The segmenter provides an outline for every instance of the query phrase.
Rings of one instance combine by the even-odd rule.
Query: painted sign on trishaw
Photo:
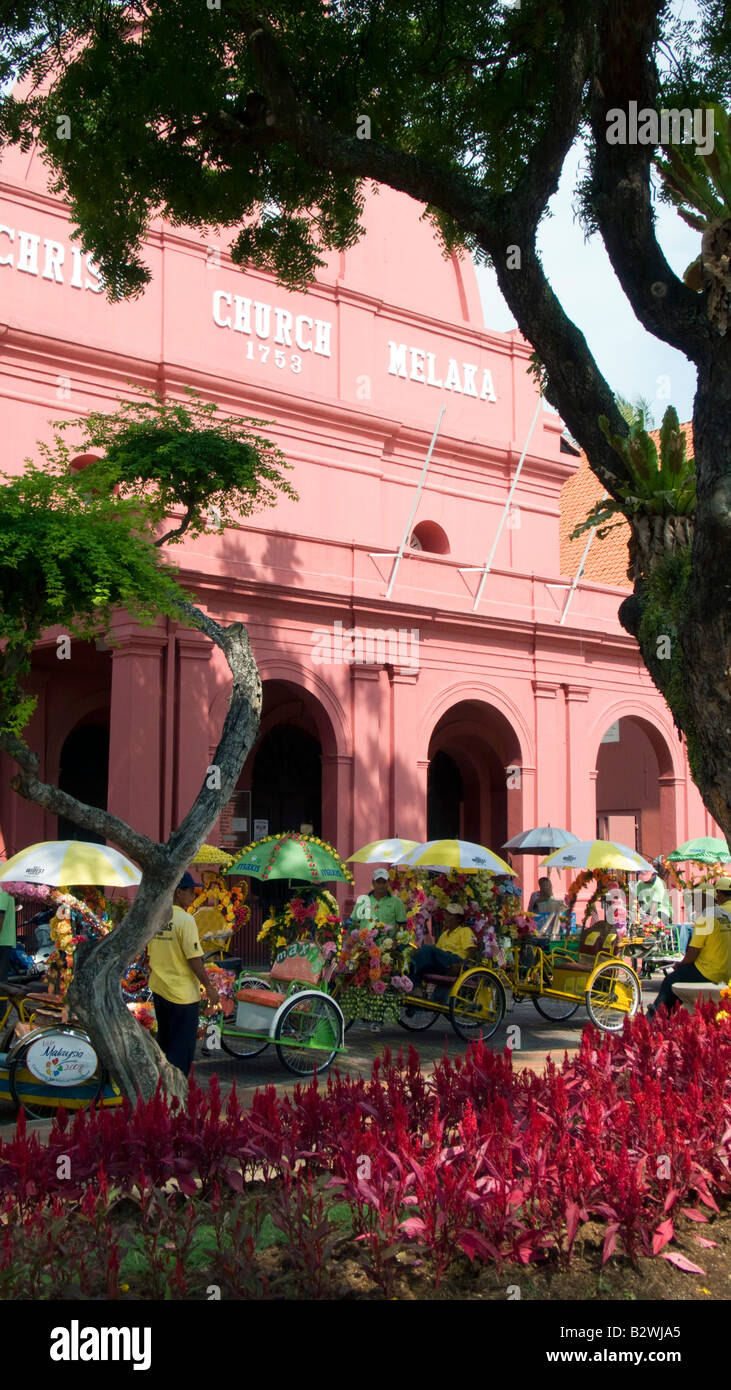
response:
[[[53,1086],[71,1086],[90,1079],[97,1072],[98,1058],[90,1043],[80,1036],[72,1037],[62,1031],[47,1030],[29,1046],[24,1060],[27,1067],[34,1077]]]

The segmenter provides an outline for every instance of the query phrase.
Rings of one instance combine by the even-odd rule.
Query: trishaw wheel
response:
[[[277,1054],[284,1067],[298,1075],[315,1075],[326,1070],[334,1060],[342,1040],[342,1019],[339,1010],[328,995],[309,991],[294,997],[288,1005],[284,1006],[276,1028],[275,1039]]]
[[[398,1021],[399,1025],[406,1030],[418,1032],[423,1031],[431,1027],[439,1015],[437,1009],[419,1008],[415,999],[413,1003],[405,1003],[401,1009]]]
[[[254,1057],[263,1052],[269,1045],[270,1040],[268,1036],[262,1039],[244,1036],[236,1033],[235,1025],[231,1019],[224,1018],[221,1028],[221,1048],[229,1055],[238,1059],[244,1059]],[[273,986],[266,980],[256,976],[239,978],[238,988],[246,987],[260,989],[272,990]],[[226,1027],[232,1031],[226,1032]]]
[[[43,1120],[52,1119],[56,1114],[59,1104],[63,1105],[63,1091],[59,1087],[57,1097],[51,1104],[43,1105],[33,1093],[33,1087],[37,1088],[39,1083],[33,1078],[29,1080],[19,1077],[17,1072],[24,1067],[24,1053],[22,1052],[12,1059],[9,1069],[9,1091],[18,1111],[22,1110],[27,1118]],[[97,1089],[91,1093],[87,1102],[73,1107],[78,1110],[92,1109],[99,1099],[109,1078],[105,1070],[100,1069]]]
[[[588,982],[585,999],[587,1012],[592,1023],[602,1031],[621,1032],[625,1018],[635,1015],[641,1003],[641,987],[635,974],[629,966],[620,961],[610,961],[599,966]]]
[[[506,997],[504,988],[498,976],[485,968],[476,967],[462,975],[456,983],[456,990],[449,998],[450,1020],[453,1028],[459,1037],[468,1041],[476,1037],[488,1039],[498,1030],[506,1009]]]
[[[534,1007],[545,1020],[558,1022],[568,1020],[578,1009],[581,1005],[581,1000],[575,1003],[568,1000],[556,999],[549,996],[533,997]]]

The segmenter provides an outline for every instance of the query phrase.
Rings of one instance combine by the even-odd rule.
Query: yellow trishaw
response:
[[[457,978],[432,974],[424,975],[424,984],[433,989],[432,996],[405,1004],[400,1020],[404,1028],[419,1031],[429,1027],[438,1015],[448,1016],[455,1031],[465,1040],[473,1037],[490,1038],[498,1029],[506,1011],[508,991],[516,1003],[530,998],[540,1015],[550,1021],[565,1022],[584,1004],[591,1022],[603,1032],[621,1032],[625,1018],[635,1015],[641,1003],[641,984],[633,967],[618,955],[617,933],[604,921],[583,929],[576,959],[562,953],[560,946],[552,954],[536,941],[515,942],[503,962],[487,960],[478,965],[467,966]]]

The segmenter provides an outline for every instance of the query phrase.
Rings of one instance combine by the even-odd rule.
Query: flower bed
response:
[[[193,1084],[185,1110],[158,1097],[136,1109],[59,1115],[45,1144],[20,1121],[16,1136],[0,1143],[0,1296],[112,1298],[205,1298],[208,1284],[220,1284],[223,1297],[327,1297],[335,1243],[345,1241],[371,1287],[389,1298],[404,1269],[425,1269],[433,1287],[454,1276],[475,1282],[483,1265],[503,1270],[506,1283],[525,1265],[568,1271],[588,1231],[599,1232],[604,1263],[657,1257],[702,1276],[720,1207],[731,1197],[731,1022],[710,1005],[649,1023],[639,1016],[617,1037],[585,1028],[578,1055],[539,1074],[513,1070],[511,1057],[475,1043],[465,1055],[441,1060],[428,1080],[413,1049],[395,1063],[389,1054],[374,1064],[370,1079],[333,1076],[281,1098],[268,1086],[243,1113],[233,1092],[224,1109],[215,1080],[206,1093]],[[268,1282],[254,1255],[279,1233],[293,1258],[287,1288]],[[687,1231],[695,1261],[677,1250],[678,1225]]]

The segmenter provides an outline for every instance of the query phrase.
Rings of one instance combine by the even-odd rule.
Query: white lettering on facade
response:
[[[311,332],[313,326],[313,322],[312,318],[306,315],[299,315],[295,322],[295,341],[297,346],[303,351],[307,351],[312,350],[312,341],[311,336],[307,342],[302,340],[302,325],[307,324]]]
[[[45,261],[43,273],[43,279],[52,280],[58,283],[63,283],[63,276],[61,268],[64,261],[64,247],[61,243],[47,239],[44,243],[45,253]]]
[[[302,352],[312,352],[316,355],[331,357],[331,321],[315,319],[304,313],[295,318],[289,310],[216,289],[212,297],[212,317],[218,327],[231,329],[251,337],[252,331],[261,341],[271,337],[274,326],[273,342],[290,348],[293,344]],[[232,320],[231,308],[235,309]]]
[[[0,237],[4,236],[15,249],[6,251],[0,258],[0,267],[8,266],[22,273],[36,276],[55,284],[66,284],[64,268],[71,259],[72,271],[69,283],[72,288],[85,289],[95,293],[103,293],[103,278],[90,253],[84,254],[82,250],[55,239],[5,225],[0,225]],[[82,267],[85,263],[87,273],[82,284]],[[40,268],[41,241],[43,255],[42,274]]]
[[[232,300],[232,296],[222,291],[215,291],[213,294],[213,318],[215,323],[220,327],[227,328],[231,328],[231,322],[230,315],[223,319],[220,314],[221,305],[225,303],[230,307]]]
[[[236,295],[234,299],[235,310],[234,331],[242,332],[248,335],[251,333],[251,299]]]
[[[410,379],[425,383],[424,369],[425,359],[425,351],[413,348],[410,349],[411,361],[411,370]]]
[[[390,360],[388,370],[389,374],[397,375],[406,378],[407,374],[406,361],[406,356],[407,348],[405,344],[397,345],[394,341],[389,341]]]
[[[270,323],[271,313],[269,305],[258,301],[254,301],[255,317],[255,328],[256,336],[262,339],[267,339],[270,334]]]
[[[15,230],[0,224],[0,236],[4,235],[7,236],[11,243],[14,243],[15,237]],[[0,265],[13,265],[13,252],[11,251],[4,256],[0,258]]]
[[[279,344],[292,347],[291,331],[293,322],[293,316],[289,311],[279,308],[275,308],[275,319],[276,325],[274,341]]]
[[[20,231],[18,239],[18,247],[17,270],[37,276],[38,272],[38,250],[40,243],[40,236]]]
[[[73,269],[70,284],[73,288],[82,289],[81,271],[82,263],[82,251],[78,248],[73,246],[72,251]]]
[[[387,370],[389,374],[420,383],[438,389],[451,391],[494,403],[497,401],[491,370],[487,368],[482,369],[481,389],[478,394],[477,383],[479,367],[476,363],[464,362],[460,363],[453,357],[448,358],[445,376],[437,375],[437,354],[423,350],[407,344],[388,340],[389,357]],[[410,361],[410,373],[407,368],[407,361]]]
[[[331,325],[328,321],[324,321],[317,319],[315,322],[315,341],[314,350],[316,354],[329,357],[331,355],[330,346],[330,341]]]

